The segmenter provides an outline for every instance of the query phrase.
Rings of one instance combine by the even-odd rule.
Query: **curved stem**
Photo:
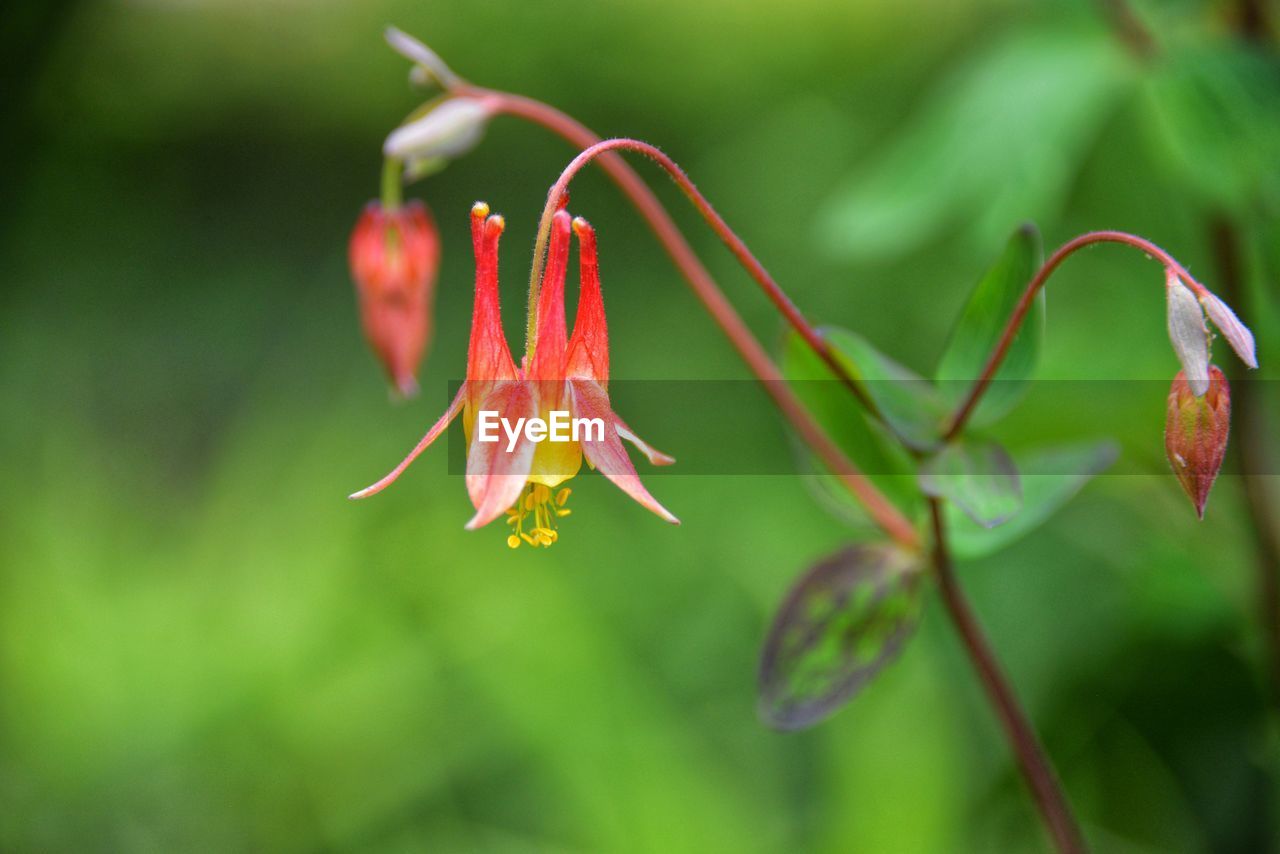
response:
[[[1000,667],[969,604],[956,580],[946,539],[940,501],[930,497],[929,502],[933,528],[934,564],[943,602],[1019,763],[1020,769],[1057,849],[1062,852],[1083,852],[1087,850],[1081,832],[1046,754]]]
[[[879,418],[878,409],[845,366],[838,360],[828,344],[743,241],[730,227],[682,169],[669,157],[652,145],[632,140],[604,140],[572,118],[541,102],[506,93],[466,86],[465,91],[495,98],[498,111],[529,119],[557,133],[583,150],[570,165],[550,192],[537,235],[530,281],[530,311],[528,335],[531,340],[536,313],[536,295],[540,282],[551,216],[573,175],[593,159],[600,159],[600,164],[630,198],[662,240],[656,221],[662,220],[678,232],[669,215],[643,181],[613,150],[620,149],[635,151],[647,155],[666,171],[695,208],[788,322],[868,411]]]
[[[1031,279],[1009,318],[998,342],[982,371],[954,416],[944,435],[944,440],[949,440],[961,432],[988,387],[1009,349],[1037,294],[1052,274],[1070,255],[1089,245],[1107,242],[1124,244],[1140,250],[1173,271],[1198,295],[1207,294],[1207,289],[1192,277],[1186,269],[1164,250],[1147,240],[1124,232],[1114,231],[1096,231],[1081,235],[1060,246],[1044,263]]]
[[[895,541],[911,550],[920,548],[919,536],[911,522],[878,490],[816,422],[785,381],[784,377],[693,251],[663,206],[640,176],[615,152],[598,150],[600,164],[638,210],[695,293],[784,416],[851,495],[865,507],[874,522]],[[576,147],[586,149],[600,143],[600,138],[582,124],[542,102],[507,93],[461,85],[454,92],[489,95],[496,111],[530,120],[558,134]],[[797,312],[787,319],[802,323],[825,350],[825,343]],[[786,303],[790,304],[775,283],[772,287]]]

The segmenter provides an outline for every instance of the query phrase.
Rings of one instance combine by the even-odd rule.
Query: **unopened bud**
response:
[[[491,106],[483,100],[469,97],[452,97],[441,101],[424,115],[399,127],[388,136],[384,143],[383,152],[385,156],[407,161],[453,160],[464,154],[477,144],[482,137],[492,112]]]
[[[415,64],[411,77],[415,83],[424,84],[433,79],[446,89],[458,82],[458,78],[437,54],[417,39],[394,27],[388,27],[384,33],[385,40],[395,51]]]
[[[349,261],[359,300],[362,324],[367,339],[401,395],[410,396],[417,392],[417,371],[431,334],[434,293],[440,250],[439,236],[433,219],[422,202],[414,201],[390,211],[375,201],[366,207],[353,232],[349,247]]]
[[[1181,370],[1175,377],[1168,397],[1165,442],[1168,459],[1183,489],[1191,499],[1199,516],[1203,518],[1208,495],[1223,462],[1228,439],[1230,416],[1230,396],[1228,383],[1219,367],[1209,366],[1209,385],[1204,394],[1197,396]]]

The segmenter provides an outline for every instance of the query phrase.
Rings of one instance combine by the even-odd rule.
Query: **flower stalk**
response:
[[[1246,341],[1228,329],[1228,319],[1239,325],[1232,312],[1167,252],[1148,240],[1125,232],[1105,230],[1086,233],[1063,244],[1047,259],[1031,279],[1010,316],[996,345],[979,376],[956,411],[944,433],[944,441],[960,435],[998,370],[1040,290],[1063,262],[1080,249],[1099,243],[1120,243],[1139,250],[1164,266],[1169,275],[1169,281],[1184,284],[1203,305],[1216,307],[1209,315],[1217,323],[1220,316],[1223,322],[1219,324],[1234,349],[1250,367],[1257,367],[1252,354],[1252,337]],[[1217,316],[1215,311],[1226,311]],[[1248,332],[1239,327],[1247,337]]]
[[[974,614],[956,579],[946,537],[945,525],[940,499],[930,497],[929,502],[933,535],[933,563],[943,603],[1019,763],[1019,767],[1057,849],[1064,854],[1078,854],[1087,850],[1082,834],[1050,762],[994,655]]]

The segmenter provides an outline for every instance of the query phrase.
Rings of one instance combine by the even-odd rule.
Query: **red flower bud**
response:
[[[1219,367],[1209,366],[1209,386],[1202,396],[1195,396],[1182,370],[1175,376],[1168,398],[1165,436],[1166,452],[1174,472],[1202,519],[1209,492],[1223,462],[1228,438],[1230,415],[1230,396],[1228,383]]]
[[[417,200],[390,211],[376,201],[368,204],[355,227],[349,245],[350,268],[357,289],[364,333],[400,394],[411,396],[417,392],[417,371],[431,334],[434,291],[440,251],[439,237],[434,221],[425,206]]]

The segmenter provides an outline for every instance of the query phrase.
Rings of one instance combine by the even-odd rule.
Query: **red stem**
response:
[[[1113,231],[1095,231],[1078,236],[1059,247],[1044,263],[1030,281],[1010,317],[995,348],[986,363],[982,371],[954,416],[944,436],[944,440],[950,440],[961,432],[995,375],[1021,325],[1029,311],[1037,294],[1052,274],[1067,258],[1078,250],[1092,244],[1108,242],[1124,244],[1138,249],[1174,271],[1198,296],[1207,293],[1206,289],[1169,254],[1151,242],[1125,232]]]
[[[777,406],[846,490],[865,507],[872,520],[895,541],[907,548],[919,549],[919,536],[911,522],[867,478],[812,417],[784,380],[783,375],[699,260],[663,206],[639,175],[620,156],[604,148],[592,155],[637,208],[686,280]],[[512,94],[468,86],[457,86],[454,92],[489,96],[498,111],[530,120],[560,135],[572,145],[588,150],[602,142],[599,137],[579,122],[544,103]],[[754,268],[768,282],[761,285],[794,311],[788,318],[811,344],[816,341],[829,354],[824,341],[807,323],[757,261]],[[549,198],[549,205],[559,196],[568,180],[563,174]],[[728,241],[736,242],[748,258],[755,259],[720,220]],[[585,152],[574,159],[573,172],[586,163]],[[641,151],[644,143],[616,144],[611,147],[633,147]],[[664,154],[662,158],[684,176]],[[705,210],[715,213],[702,199]]]
[[[1020,769],[1057,848],[1062,852],[1083,852],[1087,850],[1080,830],[1047,756],[999,665],[969,604],[955,577],[945,537],[945,526],[939,500],[932,497],[929,501],[934,535],[934,562],[942,599],[1018,760]]]

